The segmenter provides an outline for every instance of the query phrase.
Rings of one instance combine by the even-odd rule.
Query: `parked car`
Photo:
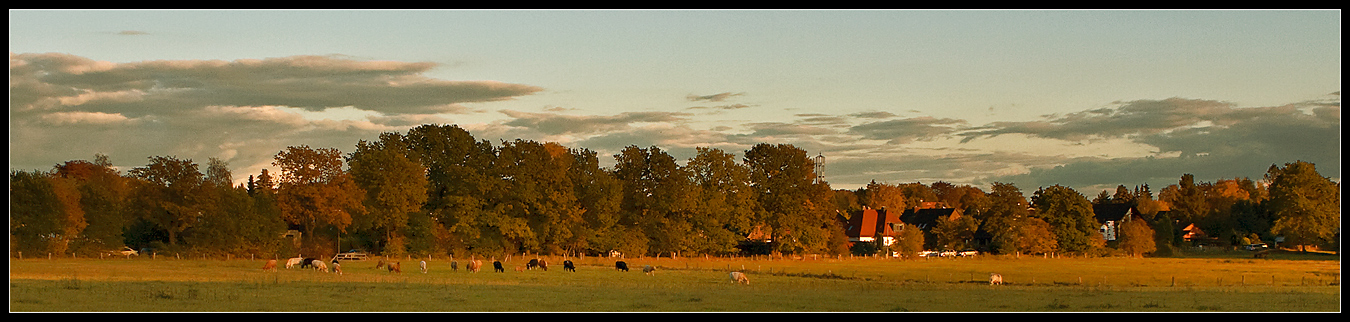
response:
[[[944,250],[939,253],[940,258],[941,257],[953,257],[957,256],[958,252],[951,250]]]
[[[967,249],[959,252],[958,255],[964,257],[975,256],[979,254],[979,252],[975,250],[971,249]]]
[[[1253,251],[1263,250],[1268,248],[1267,244],[1261,243],[1259,244],[1253,244],[1245,245],[1244,247],[1246,250]]]
[[[937,252],[935,251],[929,251],[925,250],[927,251],[922,251],[918,252],[918,256],[921,257],[928,257],[937,254]]]
[[[136,255],[138,256],[139,254],[137,250],[132,249],[129,247],[124,246],[122,250],[118,251],[118,253],[125,256]]]

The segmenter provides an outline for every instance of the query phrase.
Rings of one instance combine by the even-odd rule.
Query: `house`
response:
[[[962,213],[960,209],[954,208],[927,208],[917,207],[912,209],[906,210],[904,214],[900,215],[900,220],[904,223],[915,226],[926,232],[936,225],[939,219],[951,220],[955,220],[961,217]]]
[[[845,226],[845,232],[848,237],[850,242],[871,242],[880,238],[885,246],[889,246],[894,243],[896,234],[901,223],[900,216],[894,212],[884,208],[878,209],[864,208],[863,210],[857,211],[852,214]]]
[[[1183,229],[1183,239],[1188,242],[1194,242],[1203,241],[1209,239],[1208,236],[1193,223]]]
[[[1099,231],[1107,241],[1115,241],[1118,237],[1119,228],[1126,222],[1143,218],[1135,206],[1127,204],[1093,204],[1094,217],[1099,224]]]

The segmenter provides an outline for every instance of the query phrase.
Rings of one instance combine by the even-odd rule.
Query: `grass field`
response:
[[[685,258],[628,258],[630,272],[615,272],[612,258],[579,258],[576,273],[561,270],[562,258],[549,258],[550,270],[513,271],[526,261],[518,258],[505,262],[506,273],[493,272],[488,262],[480,273],[466,273],[462,259],[459,271],[452,271],[448,260],[431,260],[428,274],[417,271],[416,259],[402,259],[402,274],[374,269],[375,261],[345,261],[342,275],[297,268],[262,271],[263,260],[177,259],[169,256],[104,259],[10,259],[10,312],[1340,312],[1340,261],[1337,255],[1278,254],[1269,259],[1244,258],[1234,255],[1199,258],[1062,258],[986,256],[971,258],[912,260],[853,258],[831,259],[773,260]],[[732,285],[727,273],[730,269],[748,273],[750,285]],[[1005,285],[993,287],[987,283],[990,271],[1004,275]],[[659,268],[651,277],[641,272],[643,264]]]

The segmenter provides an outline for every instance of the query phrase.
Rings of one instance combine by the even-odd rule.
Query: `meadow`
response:
[[[10,259],[10,312],[1340,312],[1340,263],[1338,255],[1278,253],[1266,259],[1251,259],[1249,254],[1237,252],[1193,258],[1086,258],[982,255],[970,258],[937,258],[910,260],[841,257],[829,258],[626,258],[630,272],[615,271],[614,259],[596,257],[574,258],[576,273],[562,270],[562,257],[548,257],[549,270],[514,271],[529,259],[519,256],[503,262],[507,272],[493,272],[489,260],[481,272],[468,273],[459,259],[459,270],[451,270],[449,258],[429,259],[429,273],[418,272],[416,258],[401,258],[402,274],[375,268],[376,261],[346,261],[341,275],[305,269],[280,267],[275,271],[262,271],[264,259],[184,258],[169,256],[92,259],[52,258]],[[728,271],[747,272],[750,285],[731,284]],[[988,285],[990,272],[1003,274],[1005,285]],[[645,264],[659,268],[650,276],[640,270]]]

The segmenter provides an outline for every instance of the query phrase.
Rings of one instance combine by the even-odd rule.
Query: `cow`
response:
[[[625,262],[623,261],[617,261],[615,265],[616,269],[616,270],[621,271],[627,272],[629,270]]]
[[[319,260],[316,260],[312,262],[312,266],[313,266],[315,270],[326,272],[330,272],[327,266],[324,262]]]
[[[494,264],[494,272],[504,272],[504,269],[501,262],[499,261],[494,261],[493,266]]]
[[[515,269],[515,271],[519,272],[523,272],[525,269],[524,267],[520,266],[516,266]]]
[[[393,273],[401,273],[401,271],[400,262],[389,262],[388,264],[387,262],[387,270]]]
[[[385,259],[381,258],[377,263],[377,265],[373,268],[378,269],[382,268],[388,265],[388,263]]]
[[[540,266],[540,260],[538,259],[532,259],[525,265],[526,269],[533,269]]]
[[[539,267],[543,269],[545,271],[547,271],[548,264],[545,259],[540,259],[539,262]]]
[[[575,272],[575,268],[573,262],[569,260],[566,260],[563,262],[564,266],[564,270],[566,271],[570,271]]]
[[[749,284],[748,277],[744,273],[740,272],[730,272],[730,277],[733,283],[737,283],[738,284],[743,283],[747,286]]]
[[[292,268],[297,265],[301,265],[303,258],[299,257],[295,257],[297,258],[292,258],[288,259],[286,266],[287,270],[288,269]]]
[[[420,264],[419,262],[421,272],[425,274],[428,270],[426,261],[420,261]]]
[[[996,273],[991,273],[990,276],[990,285],[1001,285],[1003,284],[1003,280],[1001,275]]]
[[[338,275],[342,275],[342,272],[340,264],[339,262],[335,260],[334,259],[332,268],[334,273],[337,273]]]
[[[304,258],[301,263],[301,268],[313,267],[313,261],[317,259],[313,258]]]
[[[648,265],[644,265],[643,270],[644,273],[648,275],[654,275],[654,271],[657,269],[655,267]]]
[[[451,265],[452,271],[456,271],[458,270],[458,266],[457,262],[452,260]]]
[[[275,260],[270,260],[266,261],[264,266],[262,268],[263,270],[267,270],[276,271],[276,268],[277,260],[273,259]]]
[[[482,265],[481,261],[477,260],[472,260],[466,264],[466,269],[472,272],[478,272],[480,269]]]

